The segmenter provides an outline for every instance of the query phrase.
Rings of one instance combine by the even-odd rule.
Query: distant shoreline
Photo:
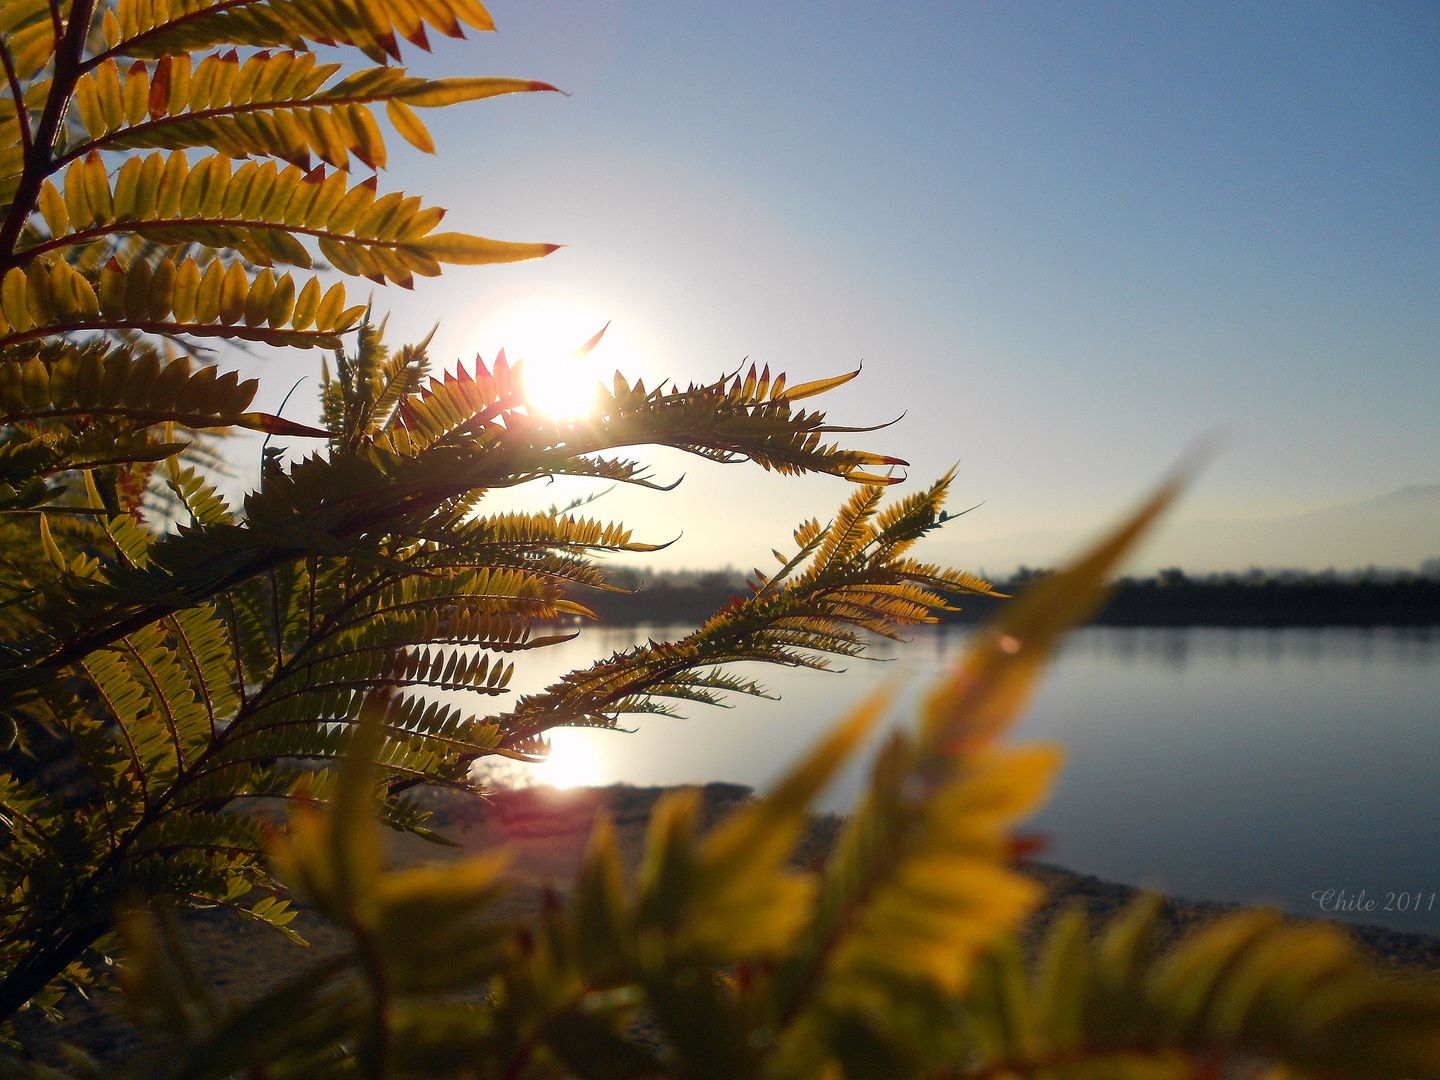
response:
[[[1247,582],[1243,579],[1219,582],[1174,578],[1122,581],[1092,624],[1111,627],[1324,628],[1440,628],[1440,581],[1418,578],[1409,580],[1336,582],[1321,580]],[[738,591],[733,581],[672,585],[661,580],[629,593],[577,590],[570,596],[590,609],[606,624],[614,626],[698,624],[723,607]],[[962,610],[942,614],[942,624],[974,625],[999,612],[1006,600],[982,596],[960,596],[952,602]],[[1004,592],[1019,587],[1021,583],[1001,583]]]

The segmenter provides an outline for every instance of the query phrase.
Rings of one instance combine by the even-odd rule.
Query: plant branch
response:
[[[32,134],[30,130],[30,120],[28,108],[14,66],[14,62],[7,45],[0,39],[0,59],[3,63],[12,97],[15,101],[23,153],[27,160],[32,152]]]
[[[51,0],[52,18],[56,20],[56,46],[51,84],[45,107],[24,161],[24,168],[9,211],[0,229],[0,271],[17,265],[15,247],[45,179],[53,170],[53,151],[63,118],[81,72],[81,58],[96,0],[73,0],[69,24],[60,35],[58,3]]]
[[[348,331],[313,331],[218,323],[199,324],[195,323],[180,324],[161,320],[124,320],[90,319],[83,321],[34,327],[24,332],[10,334],[0,340],[0,349],[31,341],[90,331],[107,332],[132,331],[162,336],[186,334],[199,337],[239,338],[264,344],[287,345],[295,347],[336,347],[337,335]],[[7,259],[0,258],[0,266],[11,267],[31,261],[31,248],[17,255],[12,255]]]

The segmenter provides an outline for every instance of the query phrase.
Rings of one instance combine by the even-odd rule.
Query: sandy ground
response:
[[[594,818],[603,808],[610,814],[628,875],[638,866],[649,812],[664,789],[621,787],[562,791],[546,788],[500,793],[488,801],[447,792],[427,792],[437,830],[462,846],[454,849],[436,846],[412,836],[391,834],[391,856],[396,864],[463,858],[474,852],[509,847],[516,887],[496,912],[497,917],[516,917],[535,911],[545,887],[565,888],[577,869]],[[183,925],[199,971],[221,998],[247,1001],[345,945],[336,929],[309,911],[301,911],[293,926],[312,945],[308,949],[294,944],[271,929],[220,909],[188,912]],[[107,1062],[122,1060],[139,1046],[139,1035],[123,1017],[118,994],[102,994],[85,1001],[73,995],[65,1004],[66,1021],[54,1025],[37,1018],[24,1018],[16,1025],[33,1056],[56,1062],[60,1043],[70,1041]],[[1023,869],[1047,886],[1047,900],[1024,928],[1028,941],[1037,941],[1058,910],[1072,902],[1085,906],[1093,925],[1101,925],[1131,899],[1137,890],[1041,863],[1025,863]],[[1381,962],[1407,969],[1440,970],[1440,938],[1370,927],[1346,927],[1365,950]],[[817,816],[794,858],[798,865],[813,865],[823,858],[843,822],[835,815]],[[702,825],[707,828],[751,796],[749,789],[730,783],[703,787]],[[1226,906],[1171,900],[1167,907],[1167,933],[1175,936],[1228,910]]]

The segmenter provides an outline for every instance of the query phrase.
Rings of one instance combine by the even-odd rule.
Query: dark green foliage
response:
[[[528,402],[521,365],[503,360],[431,379],[425,342],[390,353],[364,307],[309,273],[319,255],[341,274],[408,286],[442,266],[517,261],[554,249],[435,231],[444,212],[348,172],[387,159],[372,104],[417,148],[434,150],[414,109],[553,88],[517,79],[415,79],[400,69],[316,62],[315,43],[383,65],[407,42],[491,27],[477,0],[3,0],[0,20],[0,412],[0,1015],[56,1008],[65,985],[93,986],[119,912],[130,1008],[163,1047],[129,1071],[147,1076],[862,1076],[1082,1072],[1190,1074],[1243,1051],[1313,1074],[1435,1075],[1436,994],[1369,976],[1327,939],[1298,944],[1270,922],[1242,923],[1150,973],[1141,960],[1104,979],[1072,930],[1033,1000],[997,942],[1034,900],[1034,887],[1007,870],[1008,826],[1043,794],[1056,754],[997,745],[1059,635],[1096,605],[1101,576],[1170,492],[1070,573],[1043,580],[981,643],[910,734],[895,734],[879,758],[869,792],[820,878],[786,867],[808,803],[880,711],[876,702],[839,729],[771,795],[701,840],[684,798],[657,808],[642,875],[627,891],[603,827],[573,893],[529,927],[486,918],[504,883],[499,859],[385,872],[375,822],[429,837],[414,784],[465,785],[476,758],[543,756],[546,730],[762,689],[724,671],[739,659],[815,667],[945,608],[947,595],[991,592],[982,580],[910,559],[908,548],[939,525],[949,479],[882,509],[896,459],[827,442],[845,429],[801,405],[852,376],[791,386],[755,369],[683,388],[614,381],[583,420],[555,420]],[[566,589],[606,586],[593,555],[654,550],[622,529],[566,512],[491,510],[505,489],[557,474],[650,485],[629,449],[643,444],[852,481],[858,490],[829,525],[802,524],[779,570],[679,642],[648,644],[502,707],[517,658],[565,637],[547,627],[585,612]],[[285,933],[294,913],[280,883],[347,932],[350,952],[240,1009],[196,981],[165,912],[188,905],[226,906]],[[210,337],[334,351],[318,430],[248,409],[255,387],[193,361]],[[289,466],[267,455],[259,489],[231,508],[205,477],[206,434],[239,427],[317,441],[323,449]],[[260,797],[292,806],[292,826],[278,838],[245,805]],[[658,1049],[628,1036],[641,1005],[663,1032]]]
[[[707,835],[697,835],[695,792],[666,795],[655,807],[638,879],[624,882],[608,822],[599,820],[574,886],[529,920],[509,921],[490,911],[506,889],[503,855],[386,871],[371,810],[379,802],[387,709],[383,692],[370,698],[327,810],[300,809],[271,856],[294,892],[347,932],[350,949],[242,1008],[218,1002],[195,982],[169,915],[135,910],[122,921],[128,1008],[155,1048],[116,1075],[181,1080],[235,1076],[684,1078],[1197,1078],[1223,1076],[1423,1078],[1440,1075],[1440,984],[1373,972],[1338,929],[1255,910],[1227,916],[1161,954],[1154,946],[1159,898],[1143,896],[1095,939],[1078,911],[1057,918],[1035,964],[1027,966],[1010,930],[1037,899],[1037,885],[1009,868],[1008,828],[1042,798],[1058,757],[1049,747],[1007,748],[999,742],[1060,636],[1100,600],[1100,575],[1170,495],[1164,494],[1092,556],[1026,594],[1002,623],[985,629],[958,670],[927,703],[913,733],[896,732],[874,766],[867,792],[820,873],[798,872],[787,863],[812,798],[862,739],[885,704],[874,699],[833,731],[763,799],[743,806]]]
[[[734,659],[817,665],[823,653],[855,654],[863,635],[930,618],[948,593],[988,591],[984,582],[906,559],[904,549],[937,524],[946,481],[884,513],[877,504],[898,460],[827,443],[840,429],[800,404],[851,377],[793,385],[754,370],[683,389],[612,382],[587,418],[558,422],[528,401],[521,364],[503,360],[431,379],[425,341],[391,353],[365,307],[303,272],[320,256],[342,274],[409,286],[442,265],[504,262],[547,255],[554,247],[435,232],[444,212],[347,174],[359,165],[382,169],[387,153],[370,106],[383,103],[397,132],[422,150],[434,150],[414,109],[554,88],[522,79],[415,79],[397,68],[318,63],[310,44],[353,47],[379,65],[433,31],[491,28],[476,0],[75,0],[0,4],[0,51],[10,93],[0,97],[0,734],[7,748],[0,776],[0,1019],[31,1002],[49,1007],[59,984],[91,979],[81,960],[128,896],[227,906],[284,930],[292,914],[263,861],[264,827],[236,801],[259,797],[310,805],[330,794],[328,763],[349,755],[362,702],[383,695],[384,823],[426,836],[425,814],[405,792],[417,783],[465,785],[477,757],[543,757],[546,731],[560,724],[613,725],[621,713],[663,711],[660,700],[714,701],[720,691],[761,692],[719,669]],[[828,473],[862,486],[831,528],[804,527],[794,563],[687,639],[614,659],[504,708],[516,657],[569,636],[546,627],[588,613],[565,590],[606,585],[595,554],[653,551],[623,529],[574,514],[490,511],[504,489],[560,474],[647,485],[645,469],[624,452],[645,444],[675,447],[717,462],[752,461],[783,474]],[[321,430],[248,409],[256,386],[191,360],[211,337],[335,350],[325,377]],[[267,456],[259,489],[231,508],[201,472],[206,433],[238,428],[318,441],[325,448],[287,467]]]
[[[681,642],[652,645],[601,663],[503,711],[487,711],[484,700],[506,692],[516,654],[565,638],[533,627],[584,610],[562,596],[564,583],[604,584],[589,553],[646,550],[621,529],[558,513],[474,515],[480,492],[544,473],[591,471],[596,450],[647,440],[743,449],[791,467],[854,475],[874,456],[776,440],[776,427],[791,421],[807,442],[824,429],[823,416],[793,412],[788,399],[732,380],[662,395],[622,386],[584,423],[561,424],[528,415],[516,370],[504,365],[419,388],[407,373],[423,363],[423,350],[403,351],[393,362],[369,327],[326,390],[334,430],[332,453],[268,475],[239,519],[195,471],[169,458],[161,472],[183,516],[178,531],[156,536],[124,514],[108,518],[90,485],[94,518],[75,518],[69,527],[82,551],[55,559],[26,583],[32,620],[12,623],[2,684],[19,733],[57,732],[72,744],[93,786],[82,805],[63,805],[17,783],[0,795],[11,809],[16,913],[5,934],[19,960],[9,976],[29,991],[45,970],[106,924],[117,898],[137,891],[230,905],[283,927],[290,911],[273,901],[256,822],[228,810],[243,795],[311,802],[326,795],[328,774],[294,765],[344,756],[361,702],[369,692],[401,690],[386,712],[387,824],[423,833],[423,816],[402,794],[413,782],[464,784],[471,761],[488,754],[527,757],[544,753],[543,732],[560,724],[613,724],[620,713],[662,711],[658,698],[711,702],[720,691],[762,692],[756,684],[725,674],[718,666],[741,659],[818,666],[824,653],[856,654],[863,632],[890,633],[943,605],[942,593],[986,590],[984,582],[904,558],[907,547],[936,524],[948,478],[877,516],[881,487],[867,483],[827,529],[812,522],[796,533],[799,550],[778,575]],[[43,884],[26,868],[49,854],[63,831],[72,872]],[[425,687],[466,693],[475,707],[428,702],[416,692]],[[636,478],[635,465],[602,466],[611,478]],[[670,411],[693,414],[684,427],[669,418]]]

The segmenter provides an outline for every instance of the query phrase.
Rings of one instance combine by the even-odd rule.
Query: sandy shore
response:
[[[609,812],[628,874],[637,868],[650,811],[664,789],[619,787],[560,791],[544,788],[500,793],[488,801],[447,792],[426,792],[436,830],[461,844],[459,849],[442,848],[411,836],[392,836],[391,857],[397,863],[449,860],[506,845],[513,852],[516,887],[497,911],[497,917],[522,916],[537,909],[541,893],[548,885],[562,888],[572,880],[596,813]],[[217,909],[187,913],[183,922],[200,972],[221,999],[248,1000],[344,946],[340,933],[312,913],[302,910],[293,926],[312,946],[298,947],[269,928]],[[139,1036],[118,1011],[119,996],[106,994],[87,1001],[73,996],[65,1003],[66,1021],[57,1026],[29,1017],[17,1025],[34,1055],[53,1061],[60,1041],[72,1041],[103,1060],[120,1061],[139,1045]],[[1083,904],[1094,925],[1102,925],[1135,896],[1135,889],[1042,863],[1025,863],[1022,868],[1047,887],[1047,900],[1024,927],[1027,940],[1038,940],[1056,913],[1068,903]],[[1362,948],[1383,963],[1406,969],[1440,970],[1440,938],[1379,928],[1345,926]],[[1226,905],[1169,900],[1166,912],[1166,933],[1172,938],[1233,908]],[[797,865],[814,865],[826,855],[843,822],[837,815],[819,815],[796,852]],[[752,796],[748,787],[717,783],[703,787],[702,824],[707,828]]]

